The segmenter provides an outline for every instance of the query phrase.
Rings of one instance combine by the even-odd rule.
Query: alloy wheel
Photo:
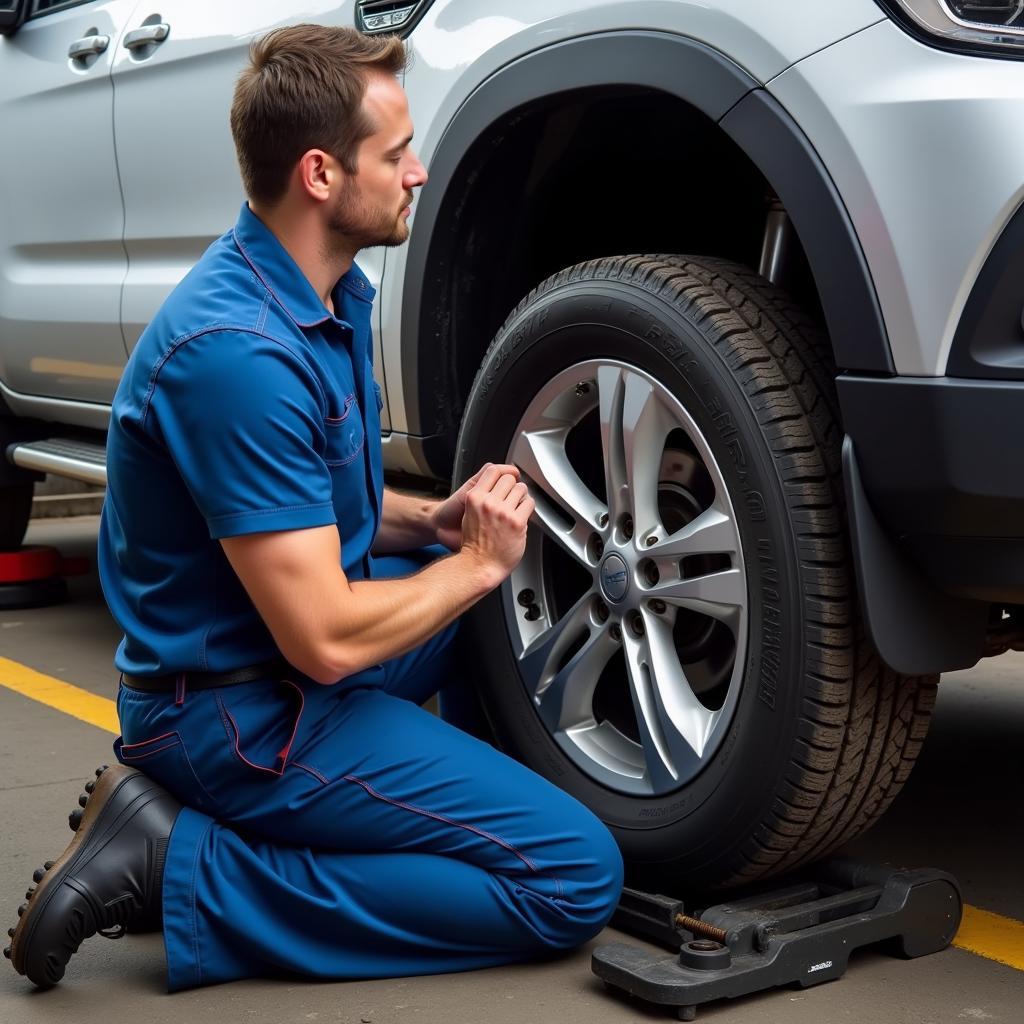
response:
[[[728,729],[741,688],[749,603],[741,540],[722,471],[703,433],[677,397],[645,371],[622,361],[603,359],[579,363],[558,373],[540,389],[520,419],[508,457],[524,474],[537,505],[523,560],[502,587],[505,620],[522,681],[544,726],[577,767],[602,784],[622,793],[663,795],[689,782],[710,761]]]

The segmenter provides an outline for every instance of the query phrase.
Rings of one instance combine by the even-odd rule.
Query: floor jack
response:
[[[610,989],[675,1010],[680,1020],[693,1021],[698,1005],[782,986],[805,988],[842,977],[852,950],[881,942],[883,951],[909,959],[944,950],[956,934],[962,915],[962,898],[955,878],[934,869],[906,870],[834,858],[817,866],[799,882],[688,913],[682,901],[626,888],[611,923],[614,927],[678,951],[669,958],[623,942],[596,948],[591,967]]]

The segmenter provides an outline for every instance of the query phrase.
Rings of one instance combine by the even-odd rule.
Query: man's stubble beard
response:
[[[353,252],[376,246],[391,247],[403,244],[409,238],[409,228],[400,214],[412,200],[412,195],[408,196],[401,209],[395,213],[379,208],[374,209],[368,206],[353,181],[348,178],[327,223],[338,248]]]

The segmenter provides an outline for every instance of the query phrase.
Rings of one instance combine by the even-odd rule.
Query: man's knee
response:
[[[617,842],[604,824],[595,818],[595,827],[588,840],[593,850],[594,872],[593,886],[595,909],[593,930],[583,941],[590,938],[605,926],[616,909],[622,891],[624,876],[624,867],[622,855]]]
[[[603,823],[587,811],[579,836],[579,855],[574,866],[571,885],[566,887],[564,898],[560,905],[561,917],[557,938],[553,945],[560,949],[572,949],[590,940],[605,927],[615,910],[622,891],[624,870],[622,856],[616,841]]]

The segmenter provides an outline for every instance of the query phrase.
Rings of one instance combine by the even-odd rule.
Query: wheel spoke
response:
[[[648,630],[643,637],[625,636],[624,641],[630,688],[649,780],[655,792],[670,788],[700,760],[713,722],[713,713],[703,707],[690,689],[673,647],[670,626],[648,615]]]
[[[590,605],[593,599],[593,591],[588,591],[579,598],[570,609],[555,622],[534,637],[519,656],[521,674],[531,698],[536,701],[550,683],[555,674],[555,667],[567,648],[577,639],[584,630],[590,631]]]
[[[668,417],[651,384],[634,372],[625,375],[622,415],[622,429],[624,456],[629,496],[634,524],[634,535],[638,537],[658,528],[661,524],[658,508],[658,488],[661,459],[665,440],[671,428]]]
[[[645,646],[642,641],[631,638],[624,638],[628,681],[648,778],[653,792],[659,792],[672,787],[678,775],[661,726],[651,673],[645,659]]]
[[[605,507],[583,482],[569,461],[564,448],[566,429],[560,429],[520,433],[510,458],[523,472],[531,483],[543,493],[534,493],[537,509],[534,518],[538,525],[578,561],[587,564],[586,545],[592,533],[600,528],[601,517],[605,514]]]
[[[737,528],[733,520],[716,508],[712,507],[707,509],[684,527],[645,551],[648,556],[654,558],[670,558],[677,559],[691,555],[714,554],[726,554],[734,558],[739,550],[739,540]]]
[[[743,571],[737,569],[729,569],[691,578],[672,580],[658,584],[646,591],[647,598],[659,598],[667,602],[711,617],[732,625],[737,620],[745,599],[745,583]]]
[[[534,697],[541,717],[552,733],[594,724],[593,699],[597,683],[606,664],[618,646],[604,627],[592,626],[588,638],[583,645]]]
[[[671,746],[688,758],[693,753],[699,759],[702,755],[714,714],[702,705],[693,692],[676,652],[670,622],[649,614],[645,619],[647,646],[656,697],[662,712],[662,720],[671,723],[674,728],[666,730]],[[686,745],[684,749],[675,741],[676,737]]]
[[[578,520],[571,526],[567,527],[562,516],[556,512],[552,502],[541,493],[534,492],[535,510],[531,520],[570,555],[579,562],[589,566],[590,564],[587,554],[587,545],[594,531],[586,522]]]
[[[624,377],[621,368],[612,366],[600,366],[597,376],[600,422],[606,490],[609,515],[613,522],[618,520],[624,513],[632,511],[629,499],[629,485],[627,477],[623,429]]]

